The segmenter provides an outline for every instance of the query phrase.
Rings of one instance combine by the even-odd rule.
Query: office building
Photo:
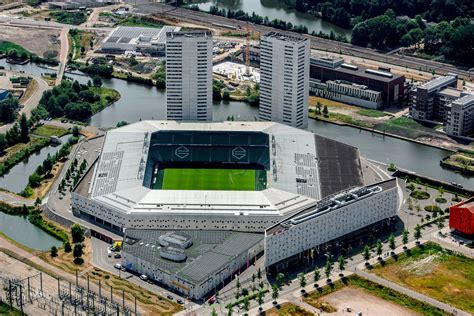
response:
[[[375,106],[382,108],[402,104],[405,97],[405,77],[391,72],[389,68],[371,69],[356,65],[345,63],[344,59],[336,57],[311,55],[310,64],[310,78],[314,85],[316,82],[325,83],[329,81],[333,82],[338,81],[365,87],[368,90],[381,93],[382,101],[381,107],[378,101],[366,102],[356,101],[350,98],[348,103],[355,105],[372,108]],[[355,95],[360,95],[362,100],[364,94],[360,89]],[[329,95],[329,99],[333,99],[334,95]],[[354,88],[347,87],[347,89],[353,90]],[[350,92],[348,95],[352,96],[353,92]]]
[[[277,32],[270,32],[265,34],[261,37],[260,52],[260,65],[261,69],[260,82],[260,95],[259,118],[264,121],[270,121],[282,123],[293,127],[306,128],[308,123],[309,66],[309,39],[300,36]]]
[[[170,32],[166,33],[166,85],[167,107],[167,120],[190,121],[212,121],[212,33],[208,31],[186,31],[184,32]]]

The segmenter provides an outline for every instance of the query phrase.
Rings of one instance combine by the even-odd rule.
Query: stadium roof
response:
[[[312,206],[323,197],[346,188],[363,184],[358,152],[356,148],[317,136],[311,132],[271,122],[182,123],[174,121],[142,121],[107,132],[101,156],[93,172],[89,198],[125,213],[144,213],[196,215],[202,214],[235,215],[288,216]],[[158,131],[178,131],[238,134],[249,132],[257,132],[268,135],[270,163],[267,171],[267,188],[261,191],[167,190],[154,190],[144,186],[150,145]]]
[[[152,230],[127,229],[124,239],[123,248],[124,252],[151,263],[170,274],[175,274],[191,283],[200,284],[219,271],[236,258],[246,252],[264,238],[263,234],[225,231],[187,230],[181,231],[192,237],[193,241],[193,245],[185,250],[187,257],[186,261],[182,262],[177,262],[165,259],[160,257],[160,246],[158,242],[160,236],[168,231]]]

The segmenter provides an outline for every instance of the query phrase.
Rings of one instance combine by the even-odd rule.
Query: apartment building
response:
[[[209,31],[184,31],[182,32],[170,32],[166,33],[166,74],[167,116],[167,120],[188,121],[212,121],[212,33]]]
[[[444,128],[445,132],[449,135],[456,136],[471,136],[474,132],[474,94],[470,94],[462,97],[451,102],[447,108],[447,112],[445,124]]]
[[[265,34],[261,37],[260,56],[261,77],[260,86],[260,97],[259,118],[264,121],[272,121],[299,128],[307,128],[308,122],[309,66],[309,39],[300,36],[277,32],[270,32]]]

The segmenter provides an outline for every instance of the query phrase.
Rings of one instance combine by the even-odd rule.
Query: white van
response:
[[[140,279],[144,281],[147,281],[148,279],[147,275],[143,274],[141,276],[140,274]]]

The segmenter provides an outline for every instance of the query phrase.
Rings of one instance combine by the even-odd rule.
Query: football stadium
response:
[[[173,121],[142,121],[106,132],[101,154],[71,194],[73,214],[124,237],[123,264],[126,268],[148,276],[152,279],[196,299],[201,298],[247,266],[263,253],[269,253],[265,263],[268,269],[283,267],[288,260],[299,260],[300,254],[310,249],[319,252],[320,246],[359,230],[388,221],[396,215],[398,200],[396,180],[381,177],[376,171],[372,177],[367,176],[369,168],[360,157],[357,148],[299,129],[272,122],[241,122],[185,123]]]

